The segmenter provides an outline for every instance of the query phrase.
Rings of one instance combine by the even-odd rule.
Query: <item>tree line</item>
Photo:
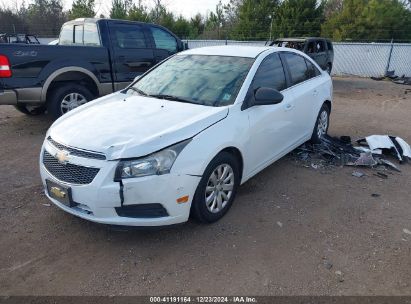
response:
[[[212,11],[205,13],[199,13],[190,19],[177,15],[168,9],[163,0],[151,0],[151,6],[141,0],[112,0],[110,12],[107,16],[101,15],[97,17],[121,19],[155,23],[167,27],[183,39],[222,39],[245,40],[266,40],[284,37],[322,36],[330,38],[335,41],[388,41],[392,39],[396,41],[411,41],[411,0],[319,0],[262,0],[231,0],[224,4],[220,1]],[[67,11],[63,10],[62,0],[35,0],[27,5],[23,4],[19,8],[6,7],[0,8],[0,32],[15,33],[26,33],[35,34],[40,37],[57,37],[61,26],[66,21],[82,17],[96,17],[96,8],[95,0],[74,0],[71,9]]]

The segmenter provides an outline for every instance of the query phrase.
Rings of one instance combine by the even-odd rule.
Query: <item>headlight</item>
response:
[[[177,157],[183,149],[192,139],[189,139],[166,148],[160,151],[154,153],[145,157],[129,160],[121,160],[117,168],[115,179],[117,181],[127,178],[132,178],[153,175],[159,175],[169,173]]]

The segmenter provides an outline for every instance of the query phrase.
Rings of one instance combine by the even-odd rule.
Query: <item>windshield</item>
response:
[[[171,58],[163,63],[139,80],[131,89],[140,94],[183,102],[187,102],[210,106],[223,106],[233,104],[240,88],[254,60],[253,58],[222,56],[194,55],[178,55]]]

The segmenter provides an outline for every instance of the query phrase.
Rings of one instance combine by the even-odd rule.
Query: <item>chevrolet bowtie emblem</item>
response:
[[[62,151],[58,151],[55,155],[56,159],[62,164],[67,164],[70,159],[70,154],[69,152],[65,150],[60,150]]]
[[[55,197],[63,199],[66,197],[66,193],[59,188],[57,187],[51,187],[50,192],[54,194]]]

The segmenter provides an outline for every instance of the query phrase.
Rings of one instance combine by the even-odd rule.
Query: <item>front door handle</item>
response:
[[[294,106],[292,104],[288,103],[286,104],[285,105],[285,111],[287,111],[292,110]]]
[[[153,62],[147,61],[137,61],[135,62],[131,61],[127,61],[124,63],[128,66],[133,68],[134,67],[149,67],[152,63]]]

